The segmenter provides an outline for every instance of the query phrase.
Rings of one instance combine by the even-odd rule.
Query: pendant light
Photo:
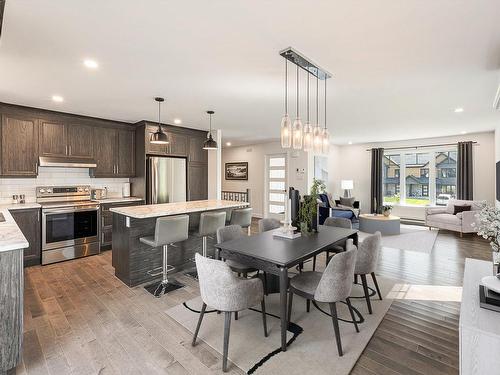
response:
[[[169,144],[168,134],[164,133],[161,127],[161,104],[164,100],[164,98],[160,97],[156,97],[155,100],[158,104],[158,128],[156,132],[151,134],[150,139],[150,143],[155,144]]]
[[[319,124],[319,80],[317,76],[316,79],[316,123],[313,129],[313,144],[314,152],[319,155],[322,151],[322,134],[321,128]]]
[[[280,136],[281,134],[281,148],[291,148],[292,138],[292,126],[290,118],[288,114],[288,70],[287,72],[288,61],[289,60],[285,59],[285,101],[284,99],[285,105],[285,113],[281,121]]]
[[[310,113],[309,108],[310,100],[309,89],[310,73],[308,73],[307,78],[307,118],[306,122],[304,126],[303,135],[303,149],[306,153],[307,152],[311,151],[313,147],[313,129],[310,122]]]
[[[210,124],[208,136],[207,140],[204,142],[203,149],[206,150],[216,150],[218,147],[217,143],[212,137],[211,130],[213,129],[211,128],[212,122],[212,116],[214,113],[215,112],[210,110],[205,113],[209,114],[209,119],[210,117],[209,124]]]
[[[295,119],[292,127],[293,131],[293,138],[292,142],[293,144],[293,148],[298,150],[302,149],[302,144],[303,128],[301,120],[299,114],[299,67],[297,64],[296,71],[296,119]]]
[[[327,80],[325,77],[324,84],[324,88],[325,92],[324,93],[324,128],[322,134],[322,152],[324,155],[328,155],[329,151],[329,143],[330,141],[329,136],[329,132],[327,128]]]

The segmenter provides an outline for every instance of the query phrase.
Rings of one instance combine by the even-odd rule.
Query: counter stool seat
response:
[[[162,247],[163,251],[163,255],[162,266],[149,271],[148,274],[153,277],[162,275],[162,280],[145,286],[145,289],[158,298],[169,292],[185,286],[173,280],[168,281],[168,272],[174,270],[175,267],[168,265],[168,245],[177,242],[183,241],[188,239],[189,215],[177,215],[179,216],[161,217],[156,220],[155,231],[154,236],[139,237],[140,242],[145,244],[153,248]]]

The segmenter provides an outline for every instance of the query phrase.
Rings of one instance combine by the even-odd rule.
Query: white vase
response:
[[[391,214],[391,210],[387,210],[383,212],[383,214],[385,217],[389,217]]]
[[[496,275],[499,273],[500,273],[500,252],[494,251],[492,253],[493,270],[493,274]]]

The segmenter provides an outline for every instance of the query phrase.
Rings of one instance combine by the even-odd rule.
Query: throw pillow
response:
[[[328,193],[327,195],[329,203],[329,206],[332,208],[336,206],[336,202],[334,201],[332,196],[331,193]]]
[[[452,214],[457,215],[459,213],[467,211],[471,211],[471,205],[455,205],[454,208],[454,213]]]
[[[354,201],[355,201],[355,197],[350,197],[348,198],[344,197],[340,197],[340,204],[344,206],[353,207]]]

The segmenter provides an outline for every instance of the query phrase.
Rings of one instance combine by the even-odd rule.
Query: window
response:
[[[411,205],[423,206],[435,204],[440,194],[446,194],[450,196],[449,198],[455,198],[456,192],[457,150],[454,146],[453,148],[432,150],[422,149],[426,152],[413,152],[404,150],[400,151],[388,151],[384,154],[383,167],[383,191],[384,203],[397,203]]]
[[[322,181],[326,183],[328,182],[328,157],[324,156],[314,156],[314,178],[315,178]]]

